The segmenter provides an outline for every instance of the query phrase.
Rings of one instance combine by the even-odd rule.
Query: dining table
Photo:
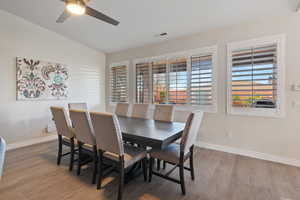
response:
[[[180,138],[183,132],[186,123],[176,122],[172,122],[158,121],[150,119],[145,119],[129,117],[118,116],[118,118],[123,138],[124,141],[132,143],[137,144],[142,147],[149,147],[158,149],[162,149],[174,142]]]

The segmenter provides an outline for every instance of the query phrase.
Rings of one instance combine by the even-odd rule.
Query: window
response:
[[[191,104],[196,105],[212,105],[213,101],[212,94],[213,81],[212,60],[212,55],[205,55],[203,56],[192,56],[191,59],[191,87],[190,92]]]
[[[215,71],[216,67],[216,58],[217,46],[199,49],[151,58],[139,59],[135,61],[136,93],[135,99],[137,103],[147,103],[148,99],[152,104],[172,104],[177,105],[186,110],[188,106],[192,109],[202,109],[209,112],[216,112],[216,75]]]
[[[122,62],[124,63],[112,64],[110,67],[110,102],[113,103],[121,103],[128,102],[128,62]]]
[[[163,104],[167,103],[167,62],[163,61],[154,61],[156,62],[152,62],[152,87],[153,91],[152,96],[152,103],[157,104]]]
[[[136,64],[136,103],[149,103],[150,95],[150,76],[149,67],[150,69],[149,63],[138,63],[140,64]]]
[[[275,37],[267,38],[237,43],[228,44],[229,62],[228,60],[229,74],[228,109],[230,113],[235,113],[239,114],[242,113],[258,115],[268,115],[273,116],[277,114],[280,115],[283,105],[282,99],[283,85],[282,77],[283,73],[283,52],[284,36],[277,36]]]
[[[188,92],[187,65],[187,61],[184,57],[183,59],[179,59],[170,61],[169,82],[168,94],[169,100],[168,102],[171,104],[186,104],[188,101],[187,96],[188,98]]]

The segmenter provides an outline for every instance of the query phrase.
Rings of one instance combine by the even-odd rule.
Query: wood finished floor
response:
[[[186,171],[186,181],[187,195],[182,197],[180,187],[181,186],[155,176],[151,183],[145,183],[142,177],[138,177],[133,181],[125,185],[124,196],[123,200],[224,200],[300,200],[300,168],[259,160],[226,153],[204,149],[195,148],[195,167],[196,181],[191,181],[189,173]],[[114,200],[117,196],[117,183],[113,176],[107,177],[104,181],[105,187],[101,190],[96,190],[95,185],[90,185],[91,169],[88,167],[83,170],[81,176],[77,177],[74,172],[68,172],[68,157],[64,158],[60,166],[56,166],[56,155],[57,147],[56,142],[50,142],[8,152],[3,179],[0,182],[0,199],[5,200],[96,200]],[[174,171],[172,175],[177,176],[177,171]]]

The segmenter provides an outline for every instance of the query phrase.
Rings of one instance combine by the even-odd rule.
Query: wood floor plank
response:
[[[180,187],[181,186],[158,177],[154,176],[151,183],[143,182],[143,177],[139,177],[125,185],[124,192],[124,200],[238,200],[300,200],[300,170],[299,168],[256,159],[200,148],[196,148],[194,160],[195,162],[195,181],[191,180],[189,171],[185,171],[185,175],[187,194],[182,197]],[[63,158],[60,166],[56,166],[56,161],[57,145],[55,141],[42,144],[36,145],[8,152],[5,164],[4,175],[0,183],[0,200],[65,200],[92,200],[96,199],[103,200],[112,200],[117,198],[118,185],[114,174],[104,179],[103,190],[96,190],[96,186],[90,184],[92,172],[90,165],[83,169],[80,177],[76,176],[75,172],[68,172],[69,157]],[[172,173],[172,177],[178,178],[178,169]],[[166,167],[170,169],[171,165]]]

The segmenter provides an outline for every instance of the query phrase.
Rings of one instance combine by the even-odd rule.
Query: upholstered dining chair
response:
[[[124,117],[128,116],[129,106],[129,104],[127,103],[117,103],[115,111],[115,114],[118,116],[124,116]]]
[[[88,107],[87,103],[68,103],[68,106],[69,110],[81,110],[88,111]]]
[[[182,193],[184,196],[186,192],[185,189],[184,173],[184,169],[188,170],[190,171],[192,180],[194,180],[194,167],[193,158],[194,144],[198,134],[202,120],[203,116],[203,112],[196,112],[190,114],[187,120],[180,144],[173,143],[162,150],[154,149],[151,150],[150,155],[149,181],[151,182],[152,174],[166,179],[177,183],[181,185]],[[158,159],[163,160],[170,164],[175,165],[170,171],[165,174],[158,173],[153,171],[153,162],[155,158]],[[168,176],[179,166],[179,172],[180,180],[175,179]],[[185,161],[189,159],[190,163],[190,169],[184,166]]]
[[[132,113],[132,115],[131,116],[135,118],[138,118],[147,119],[148,117],[149,104],[133,104]]]
[[[82,151],[87,151],[85,152],[89,153],[91,152],[93,159],[93,165],[94,163],[93,169],[92,184],[95,184],[96,180],[96,176],[98,167],[97,166],[98,162],[98,158],[96,145],[96,141],[93,127],[91,123],[90,117],[88,112],[83,110],[70,110],[70,116],[74,129],[74,131],[76,138],[78,146],[78,162],[77,175],[80,175],[81,167],[86,164],[85,160],[82,157]]]
[[[153,119],[155,120],[169,122],[173,121],[174,113],[174,106],[172,105],[155,105],[155,107]]]
[[[4,139],[0,137],[0,181],[1,179],[4,167],[5,156],[6,148],[6,143]]]
[[[69,169],[71,172],[73,168],[75,149],[75,137],[74,130],[71,126],[71,124],[67,114],[64,108],[62,107],[55,107],[53,106],[49,109],[51,110],[56,127],[58,136],[58,150],[57,165],[60,165],[62,157],[67,155],[70,154],[70,160]],[[62,151],[63,145],[68,146],[70,146],[70,152],[63,154],[62,155]]]
[[[129,145],[123,143],[121,130],[118,119],[115,115],[104,113],[97,113],[93,112],[90,113],[95,132],[97,147],[99,154],[99,173],[98,180],[97,189],[101,188],[102,177],[103,173],[102,170],[103,158],[109,159],[117,164],[119,173],[119,181],[118,200],[122,199],[124,180],[124,173],[125,169],[129,167],[138,162],[142,161],[143,170],[144,174],[144,180],[147,181],[147,176],[146,159],[147,153],[144,149]]]
[[[174,115],[174,106],[172,105],[155,105],[155,107],[153,119],[158,121],[171,122],[173,121]],[[157,170],[160,170],[160,164],[161,162],[158,158],[157,160]],[[164,161],[164,165],[165,167],[165,163]]]

